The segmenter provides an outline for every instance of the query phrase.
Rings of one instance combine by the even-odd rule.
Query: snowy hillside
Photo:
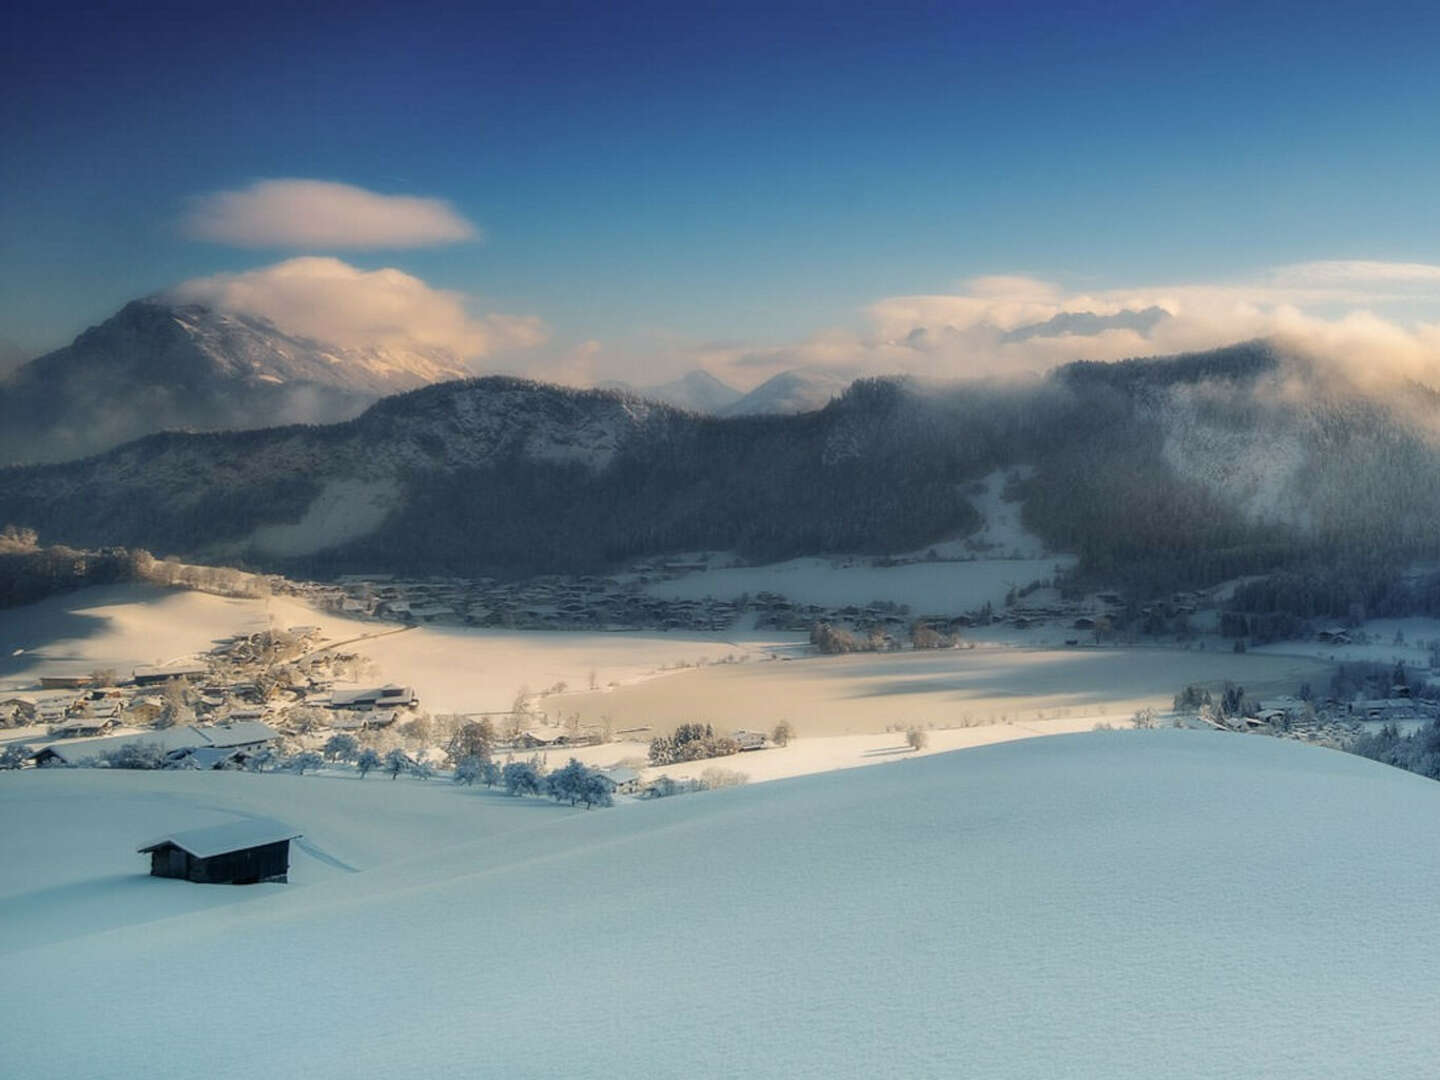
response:
[[[1255,1078],[1391,1078],[1427,1076],[1440,1046],[1433,1022],[1440,941],[1431,931],[1440,860],[1414,839],[1414,824],[1440,813],[1440,785],[1363,760],[1283,741],[1180,731],[1063,736],[588,813],[410,781],[34,771],[0,777],[4,866],[6,1072],[19,1077],[195,1076],[198,1058],[176,1032],[202,1032],[204,1075],[215,1078],[481,1075],[611,1077],[629,1061],[655,1076]],[[306,832],[292,884],[231,888],[150,879],[133,848],[161,831],[260,809]],[[104,1008],[57,1008],[80,997]]]

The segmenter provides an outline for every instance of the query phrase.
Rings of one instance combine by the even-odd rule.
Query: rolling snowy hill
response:
[[[633,1062],[654,1076],[1238,1078],[1407,1078],[1428,1075],[1440,1045],[1434,1022],[1440,939],[1431,929],[1440,862],[1414,829],[1440,811],[1440,785],[1366,760],[1279,740],[1184,731],[1061,736],[588,813],[416,781],[77,771],[0,774],[3,951],[6,1073],[21,1077],[140,1076],[213,1078],[479,1075],[605,1077]],[[212,887],[148,878],[136,847],[157,832],[260,813],[284,818],[305,833],[290,886]],[[80,997],[103,1008],[57,1008]]]

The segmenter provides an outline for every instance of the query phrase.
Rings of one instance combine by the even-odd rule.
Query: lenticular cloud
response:
[[[382,194],[343,183],[302,179],[261,180],[244,189],[211,193],[193,199],[184,223],[190,237],[240,247],[339,248],[411,248],[478,239],[480,231],[442,199]]]

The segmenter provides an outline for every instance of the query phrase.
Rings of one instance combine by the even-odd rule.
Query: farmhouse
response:
[[[356,710],[404,708],[418,706],[418,697],[412,687],[390,684],[383,687],[349,691],[336,691],[332,693],[329,705],[333,709],[352,709]]]
[[[519,748],[534,749],[555,746],[561,746],[567,744],[567,736],[561,732],[547,732],[536,729],[526,729],[518,734],[513,741],[513,745]]]
[[[158,684],[177,678],[204,678],[208,673],[208,667],[203,663],[194,662],[169,666],[145,666],[134,669],[133,676],[135,684],[140,686]]]
[[[763,733],[740,730],[735,732],[732,737],[742,752],[764,749],[768,744],[767,736]]]
[[[40,684],[43,689],[78,689],[89,687],[93,681],[93,677],[89,675],[49,674],[40,676]]]
[[[70,738],[100,735],[118,725],[119,717],[111,712],[101,714],[83,714],[70,717],[50,727],[50,734],[58,738]]]
[[[200,748],[215,747],[233,751],[251,752],[267,745],[278,736],[276,732],[263,723],[242,722],[216,725],[188,725],[150,731],[142,734],[83,739],[45,746],[32,755],[37,766],[74,766],[130,746],[156,746],[168,760],[177,760]]]
[[[168,835],[138,849],[138,853],[151,855],[151,875],[212,884],[253,884],[263,882],[287,882],[290,841],[302,835],[299,831],[278,821],[263,818],[246,820]]]
[[[636,770],[626,767],[616,767],[599,771],[600,777],[612,794],[637,794],[641,788],[641,780],[640,775]]]
[[[0,700],[0,710],[10,710],[17,718],[28,719],[33,718],[37,711],[37,701],[32,697],[21,695],[13,695]]]

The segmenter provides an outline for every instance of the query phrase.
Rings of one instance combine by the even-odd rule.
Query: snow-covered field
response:
[[[725,730],[736,727],[768,731],[779,720],[789,720],[802,735],[874,733],[914,726],[942,728],[1064,719],[1094,721],[1111,714],[1127,715],[1140,708],[1170,709],[1174,695],[1189,683],[1237,682],[1255,696],[1294,693],[1302,682],[1325,685],[1330,665],[1315,658],[1158,647],[1040,648],[985,644],[972,649],[817,657],[772,663],[711,666],[605,692],[568,694],[546,702],[553,711],[579,714],[583,723],[597,723],[607,715],[617,729],[641,726],[668,728],[683,722],[709,722]]]
[[[1433,929],[1440,860],[1421,827],[1440,812],[1440,785],[1372,762],[1287,741],[1189,732],[1114,732],[1042,739],[586,813],[401,780],[32,772],[0,776],[4,831],[3,1071],[13,1077],[611,1076],[637,1070],[649,1076],[1256,1078],[1412,1078],[1430,1075],[1440,1048],[1440,936]],[[297,852],[294,884],[232,888],[147,879],[134,847],[161,832],[261,806],[305,831],[307,843],[357,872]]]
[[[1341,645],[1318,641],[1285,641],[1251,647],[1253,652],[1275,654],[1306,655],[1338,662],[1366,661],[1390,664],[1400,661],[1409,666],[1429,668],[1432,644],[1440,643],[1440,619],[1420,617],[1374,619],[1366,621],[1349,633],[1364,640]]]
[[[1114,712],[1105,714],[990,724],[976,727],[926,730],[926,745],[917,752],[908,745],[905,732],[893,732],[797,737],[783,747],[770,745],[759,751],[697,761],[638,768],[647,783],[664,774],[676,780],[701,778],[711,768],[742,775],[746,782],[763,782],[831,771],[886,764],[922,756],[1041,736],[1090,732],[1099,724],[1115,728],[1131,727],[1132,712]],[[625,741],[578,748],[560,748],[538,752],[547,769],[562,767],[572,756],[596,768],[646,762],[649,746],[647,741]]]
[[[562,682],[573,688],[589,686],[592,672],[599,687],[632,682],[681,665],[761,658],[792,648],[800,636],[779,634],[597,633],[553,633],[422,627],[395,634],[396,625],[350,619],[323,612],[292,599],[234,600],[196,592],[135,586],[84,589],[25,607],[0,611],[0,689],[32,686],[42,674],[86,674],[98,668],[112,668],[126,678],[135,666],[180,659],[208,650],[218,640],[236,633],[299,625],[320,625],[330,642],[353,641],[347,648],[375,661],[375,679],[415,686],[423,707],[433,713],[498,711],[509,709],[522,687],[536,693]]]

